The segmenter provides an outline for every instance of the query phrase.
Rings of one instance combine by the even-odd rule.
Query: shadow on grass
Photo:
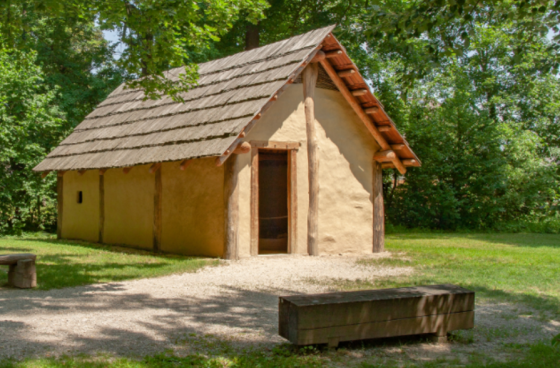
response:
[[[521,247],[550,247],[560,249],[560,234],[514,233],[406,233],[404,234],[391,234],[387,236],[388,240],[392,239],[404,241],[409,240],[452,240],[458,240],[462,239],[469,240],[473,240],[498,244],[506,244]]]
[[[33,249],[29,248],[17,248],[0,246],[0,255],[2,255],[7,252],[24,253],[28,253],[33,251]]]

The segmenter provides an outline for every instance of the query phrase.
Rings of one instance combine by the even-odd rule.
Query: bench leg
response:
[[[336,349],[338,347],[339,343],[339,338],[337,337],[331,337],[329,338],[328,339],[328,347],[331,349]]]
[[[8,285],[19,288],[32,288],[36,287],[36,272],[35,261],[27,259],[29,260],[21,260],[16,263],[18,264],[10,265],[8,275]]]
[[[431,337],[432,342],[437,343],[446,343],[447,341],[447,334],[442,335],[434,334]]]

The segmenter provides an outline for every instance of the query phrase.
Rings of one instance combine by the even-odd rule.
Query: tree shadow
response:
[[[394,234],[387,235],[389,239],[394,239],[403,241],[410,240],[455,240],[460,239],[481,241],[496,244],[502,244],[511,245],[519,247],[548,247],[560,249],[560,234],[546,234],[524,233],[427,233],[422,232],[412,233]]]
[[[186,261],[192,261],[189,267],[184,267],[181,272],[188,272],[199,268],[205,265],[207,259],[194,257],[166,256],[155,255],[150,253],[145,254],[133,253],[137,256],[145,255],[150,257],[149,263],[141,260],[126,260],[122,262],[111,262],[100,260],[88,262],[87,255],[75,253],[53,254],[43,254],[38,256],[36,265],[38,288],[44,290],[65,288],[105,282],[116,282],[140,278],[161,276],[156,271],[173,265],[167,261],[173,259],[180,259]],[[1,291],[7,288],[7,273],[0,272],[0,279]],[[114,253],[122,253],[114,248]]]
[[[12,291],[0,294],[0,318],[3,334],[0,334],[0,345],[6,348],[0,352],[0,357],[40,355],[46,352],[98,354],[104,352],[119,356],[142,356],[154,354],[178,347],[192,353],[214,348],[204,341],[209,335],[241,350],[284,343],[284,339],[278,336],[278,295],[296,294],[290,290],[248,290],[238,287],[213,286],[169,296],[169,291],[175,287],[189,287],[190,279],[183,279],[180,285],[175,284],[144,292],[131,292],[125,284],[101,284],[61,290],[39,292],[30,294],[23,291]],[[427,341],[425,335],[345,342],[340,346],[350,350],[422,343]],[[552,303],[549,299],[537,296],[522,296],[500,291],[501,296],[516,302],[524,302],[526,297],[531,298],[531,303]],[[50,339],[46,340],[41,338],[48,328]],[[47,327],[41,320],[50,322]],[[486,291],[490,293],[497,293],[493,290]],[[475,289],[484,289],[483,285]]]

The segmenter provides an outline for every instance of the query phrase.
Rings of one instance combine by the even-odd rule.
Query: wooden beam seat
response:
[[[327,344],[331,347],[336,347],[339,342],[422,334],[431,334],[434,342],[446,342],[447,332],[462,329],[470,329],[474,327],[474,292],[455,285],[445,284],[413,287],[306,295],[287,296],[279,298],[279,334],[296,345]]]
[[[35,265],[36,255],[28,253],[20,254],[0,255],[0,265],[5,265],[9,266],[8,279],[8,285],[13,287],[22,288],[32,288],[36,287],[36,269]]]

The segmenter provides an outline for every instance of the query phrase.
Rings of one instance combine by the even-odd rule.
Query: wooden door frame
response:
[[[251,232],[250,236],[251,256],[257,256],[259,253],[259,150],[283,150],[287,151],[288,157],[288,246],[287,253],[292,254],[296,252],[297,246],[297,152],[301,144],[298,142],[257,141],[251,141],[251,205]]]

